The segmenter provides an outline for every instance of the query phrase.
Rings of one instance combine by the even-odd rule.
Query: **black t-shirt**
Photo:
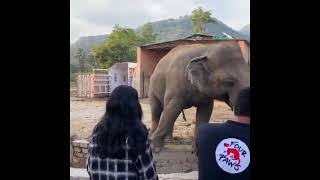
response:
[[[250,125],[236,122],[232,121],[228,121],[220,124],[216,123],[209,123],[205,124],[199,127],[199,131],[197,139],[197,150],[198,160],[199,176],[199,180],[227,180],[231,179],[242,180],[250,180],[250,171],[251,167],[250,162]]]

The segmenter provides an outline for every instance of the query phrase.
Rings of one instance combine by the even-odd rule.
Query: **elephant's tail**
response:
[[[182,109],[182,113],[184,121],[187,121],[185,115],[184,111]]]

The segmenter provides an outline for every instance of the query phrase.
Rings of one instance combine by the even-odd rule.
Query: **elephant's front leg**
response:
[[[197,137],[198,131],[198,129],[201,124],[208,123],[209,121],[213,110],[213,106],[214,102],[212,101],[211,103],[205,104],[202,105],[197,107],[196,118],[196,122],[195,126],[194,135],[192,146],[193,152],[196,152],[196,147],[195,145]]]
[[[181,112],[182,110],[180,103],[176,101],[172,100],[164,106],[164,109],[161,116],[160,121],[156,130],[151,137],[155,150],[155,152],[160,152],[164,145],[164,140],[166,136],[170,134],[173,129],[173,128],[175,121]]]
[[[165,139],[167,140],[165,141],[173,141],[173,137],[174,125],[170,128],[170,130],[168,134],[167,134]]]

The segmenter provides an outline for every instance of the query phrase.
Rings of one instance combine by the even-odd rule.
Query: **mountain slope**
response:
[[[157,42],[161,42],[166,41],[177,39],[184,38],[193,34],[192,31],[192,23],[190,17],[191,16],[184,16],[177,19],[171,19],[153,22],[151,23],[155,32],[158,36],[157,37]],[[208,34],[212,35],[216,35],[221,36],[223,32],[228,34],[235,38],[241,38],[249,40],[249,37],[238,32],[229,27],[222,22],[216,19],[216,22],[206,24],[205,28]],[[140,26],[137,30],[138,31],[142,30]]]
[[[239,31],[239,32],[250,37],[250,24],[249,24],[245,26]]]
[[[178,39],[184,38],[188,36],[192,35],[192,24],[190,16],[184,16],[177,19],[170,19],[152,22],[151,23],[154,31],[157,35],[156,42],[160,42]],[[82,48],[87,56],[90,52],[91,48],[97,45],[104,43],[107,39],[107,35],[99,35],[97,36],[92,36],[82,37],[70,46],[70,62],[75,63],[74,57],[75,53],[78,48]],[[210,35],[214,35],[221,36],[223,32],[228,34],[235,38],[239,38],[243,39],[250,40],[250,34],[248,35],[234,30],[226,25],[222,22],[216,19],[216,22],[210,23],[205,26],[205,28]],[[142,30],[142,25],[135,30],[138,32]]]
[[[93,47],[103,43],[107,40],[108,35],[98,35],[96,36],[90,36],[82,37],[70,46],[70,61],[71,63],[75,63],[74,60],[75,62],[74,56],[78,48],[82,48],[85,54],[88,55],[90,54],[91,48],[93,48]]]

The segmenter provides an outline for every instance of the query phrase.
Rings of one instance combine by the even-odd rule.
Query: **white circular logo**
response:
[[[216,160],[217,163],[222,170],[231,174],[241,173],[243,171],[247,168],[250,162],[250,153],[249,149],[245,143],[238,139],[234,138],[228,138],[223,140],[218,144],[218,145],[215,152]]]

